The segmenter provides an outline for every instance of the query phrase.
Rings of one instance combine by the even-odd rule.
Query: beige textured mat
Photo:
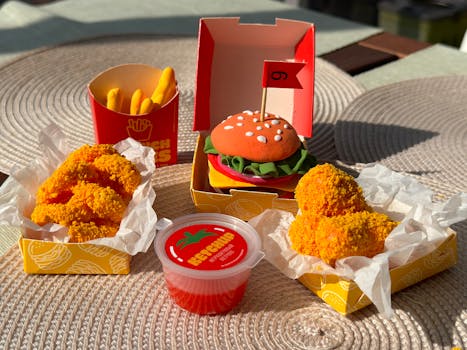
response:
[[[454,267],[392,296],[395,317],[389,320],[380,316],[374,307],[370,306],[347,317],[341,316],[298,282],[286,278],[264,259],[254,270],[244,298],[238,307],[228,314],[219,316],[200,316],[183,311],[171,302],[164,283],[160,263],[152,249],[133,258],[130,275],[48,275],[27,275],[23,272],[19,249],[15,246],[0,258],[0,348],[71,349],[336,349],[449,349],[453,346],[467,346],[467,313],[466,308],[467,254],[463,248],[459,249],[459,263]],[[160,216],[173,217],[193,212],[189,191],[190,163],[157,169],[154,179],[157,196],[155,207]],[[453,195],[451,187],[430,181],[428,185],[442,198]],[[458,232],[458,247],[464,247],[466,243],[467,225],[466,221],[452,227]]]
[[[467,75],[438,77],[410,80],[383,86],[366,92],[353,101],[343,112],[335,128],[335,136],[339,159],[343,161],[364,163],[379,162],[394,170],[416,174],[447,183],[466,192],[467,188]]]

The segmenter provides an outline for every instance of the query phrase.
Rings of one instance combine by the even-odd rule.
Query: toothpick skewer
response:
[[[261,122],[265,121],[264,120],[266,104],[267,88],[264,87],[262,93],[261,109],[260,118]]]

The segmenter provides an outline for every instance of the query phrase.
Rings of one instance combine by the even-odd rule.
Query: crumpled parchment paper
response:
[[[28,219],[35,205],[35,195],[38,188],[67,157],[73,151],[66,141],[66,137],[57,125],[51,124],[42,130],[39,135],[39,142],[43,155],[24,168],[14,167],[11,171],[11,175],[0,188],[0,223],[22,228],[21,229],[23,237],[28,238],[62,242],[68,242],[67,228],[57,224],[49,224],[41,227]],[[142,182],[136,189],[122,219],[119,230],[114,237],[97,239],[85,242],[110,247],[134,256],[139,252],[146,252],[155,237],[157,218],[153,205],[156,195],[151,183],[151,178],[155,171],[154,152],[152,148],[143,146],[135,140],[128,138],[114,145],[117,151],[135,164],[142,177]]]
[[[372,258],[353,256],[338,260],[334,269],[318,258],[299,254],[292,249],[287,230],[294,219],[293,214],[281,210],[269,209],[248,221],[261,235],[263,248],[267,259],[289,278],[296,279],[306,273],[332,274],[353,280],[375,305],[380,313],[387,317],[391,317],[393,313],[391,306],[391,283],[389,270],[415,260],[431,252],[450,235],[447,229],[451,225],[467,218],[467,193],[459,193],[444,202],[433,202],[433,191],[419,183],[414,178],[397,173],[379,164],[371,164],[364,168],[356,180],[363,190],[366,201],[378,212],[384,213],[400,223],[386,239],[384,252]]]

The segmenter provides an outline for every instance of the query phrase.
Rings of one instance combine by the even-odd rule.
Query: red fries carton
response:
[[[178,116],[179,96],[178,90],[170,100],[159,109],[153,109],[150,113],[135,115],[129,114],[131,96],[136,89],[141,89],[145,96],[151,97],[162,73],[161,69],[142,64],[126,64],[111,68],[99,74],[89,83],[88,88],[94,125],[96,143],[106,143],[113,144],[130,137],[146,146],[152,147],[156,152],[156,167],[176,164],[177,158]],[[106,107],[107,94],[111,89],[119,87],[123,96],[121,112],[111,110]]]
[[[229,193],[215,193],[209,188],[207,156],[203,152],[205,135],[227,116],[246,110],[261,110],[263,69],[265,61],[301,62],[305,64],[296,76],[303,89],[290,89],[271,87],[267,89],[266,112],[277,114],[290,122],[300,136],[311,137],[314,93],[314,25],[306,22],[282,19],[276,19],[275,24],[262,24],[240,23],[240,18],[204,18],[200,20],[198,50],[197,75],[194,112],[194,129],[201,132],[195,152],[191,184],[192,197],[196,208],[201,212],[218,212],[232,215],[245,220],[257,215],[267,208],[276,208],[296,212],[297,208],[295,200],[281,198],[275,193],[231,189]]]

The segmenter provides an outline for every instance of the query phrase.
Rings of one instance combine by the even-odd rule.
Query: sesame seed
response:
[[[275,141],[281,141],[282,140],[282,136],[278,135],[275,135],[274,138]]]
[[[232,118],[232,115],[230,115],[225,119],[228,119]]]
[[[237,120],[244,120],[244,117],[242,116],[237,116]]]
[[[253,112],[250,110],[246,110],[244,111],[243,112],[243,113],[249,115],[253,115]]]
[[[273,121],[272,119],[271,124],[276,125],[280,124],[280,121],[276,119],[274,120]]]
[[[243,126],[243,123],[242,123],[238,122],[240,123],[235,124],[240,127]]]
[[[267,117],[270,115],[268,113],[264,113],[264,116]]]
[[[267,128],[271,128],[271,125],[267,123],[266,123],[263,125]]]
[[[256,129],[257,130],[261,130],[264,129],[260,126],[257,126]]]
[[[253,122],[255,122],[255,123],[259,121],[259,119],[257,118],[253,118]]]
[[[255,134],[251,131],[248,131],[244,134],[249,137],[250,137],[254,135]]]
[[[284,132],[280,129],[279,129],[275,132],[278,134],[282,134]]]
[[[229,130],[235,128],[233,126],[229,125],[228,125],[224,127],[225,130]]]
[[[290,125],[289,124],[285,124],[284,127],[286,129],[290,129]]]
[[[257,140],[262,143],[267,143],[267,138],[265,136],[261,135],[259,136],[257,136]]]

